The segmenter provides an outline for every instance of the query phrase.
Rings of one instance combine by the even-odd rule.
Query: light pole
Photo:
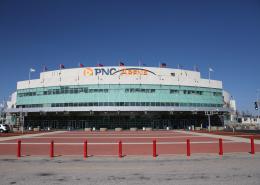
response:
[[[19,122],[20,126],[21,130],[22,130],[22,134],[24,134],[24,114],[23,109],[22,107],[19,117],[20,124]]]
[[[4,104],[0,104],[0,117],[2,121],[2,125],[3,123],[3,114]]]
[[[260,103],[259,98],[260,89],[257,89],[257,106],[258,104],[257,115],[258,113],[257,118],[258,118],[257,121],[259,120],[259,115],[260,117],[259,112],[259,107]]]
[[[208,117],[208,127],[209,133],[211,130],[211,123],[210,116],[214,114],[213,113],[212,111],[205,111],[205,115],[209,116]]]

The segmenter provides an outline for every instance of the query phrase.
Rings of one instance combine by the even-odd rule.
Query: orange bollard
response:
[[[156,140],[154,138],[153,143],[153,157],[157,157],[156,146]]]
[[[219,138],[219,155],[221,155],[222,157],[223,153],[223,145],[222,138]]]
[[[119,141],[118,146],[118,157],[121,158],[122,158],[122,141]]]
[[[53,158],[54,156],[54,141],[52,140],[50,144],[50,158]]]
[[[252,135],[250,139],[251,141],[251,154],[255,154],[255,150],[254,141],[254,137]]]
[[[17,157],[20,158],[21,156],[21,140],[18,140],[17,143]]]
[[[190,146],[190,139],[187,139],[187,156],[189,157],[191,155]]]
[[[88,157],[87,152],[87,140],[85,140],[84,143],[84,158],[87,158]]]

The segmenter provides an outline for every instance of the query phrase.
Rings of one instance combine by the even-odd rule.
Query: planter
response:
[[[115,128],[115,131],[122,131],[124,129],[120,128]]]
[[[101,133],[102,132],[107,131],[107,128],[100,128]]]
[[[133,127],[135,128],[130,128],[130,131],[137,131],[137,128]]]

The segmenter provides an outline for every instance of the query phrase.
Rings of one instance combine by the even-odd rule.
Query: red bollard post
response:
[[[54,156],[54,141],[52,140],[50,144],[50,158],[53,158]]]
[[[187,139],[187,156],[189,157],[191,155],[190,148],[190,139]]]
[[[153,143],[153,157],[156,158],[157,157],[156,146],[156,140],[154,138]]]
[[[85,140],[84,143],[84,158],[87,158],[88,157],[87,150],[87,140]]]
[[[222,157],[223,153],[223,143],[222,138],[219,138],[219,155],[221,155]]]
[[[251,154],[255,154],[255,150],[254,141],[254,137],[252,135],[250,139],[251,141]]]
[[[118,157],[121,158],[122,158],[122,141],[119,141],[118,146]]]
[[[21,156],[21,140],[18,140],[17,143],[17,157],[20,158]]]

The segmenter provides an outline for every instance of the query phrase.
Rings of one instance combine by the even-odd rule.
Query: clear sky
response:
[[[260,88],[260,0],[254,0],[162,0],[126,0],[81,0],[0,0],[0,100],[7,97],[15,90],[17,80],[28,80],[28,72],[31,67],[37,69],[36,73],[32,74],[32,78],[38,78],[43,65],[47,66],[49,70],[57,69],[60,64],[64,64],[66,68],[77,67],[79,62],[87,66],[95,66],[98,62],[107,65],[117,65],[120,59],[127,65],[138,65],[139,59],[148,66],[158,66],[158,62],[164,62],[170,67],[177,67],[179,63],[186,69],[193,69],[193,65],[198,65],[203,77],[208,78],[208,67],[213,68],[212,78],[223,81],[224,89],[228,90],[236,100],[239,110],[248,110],[254,113],[253,103],[256,98],[256,89]]]

